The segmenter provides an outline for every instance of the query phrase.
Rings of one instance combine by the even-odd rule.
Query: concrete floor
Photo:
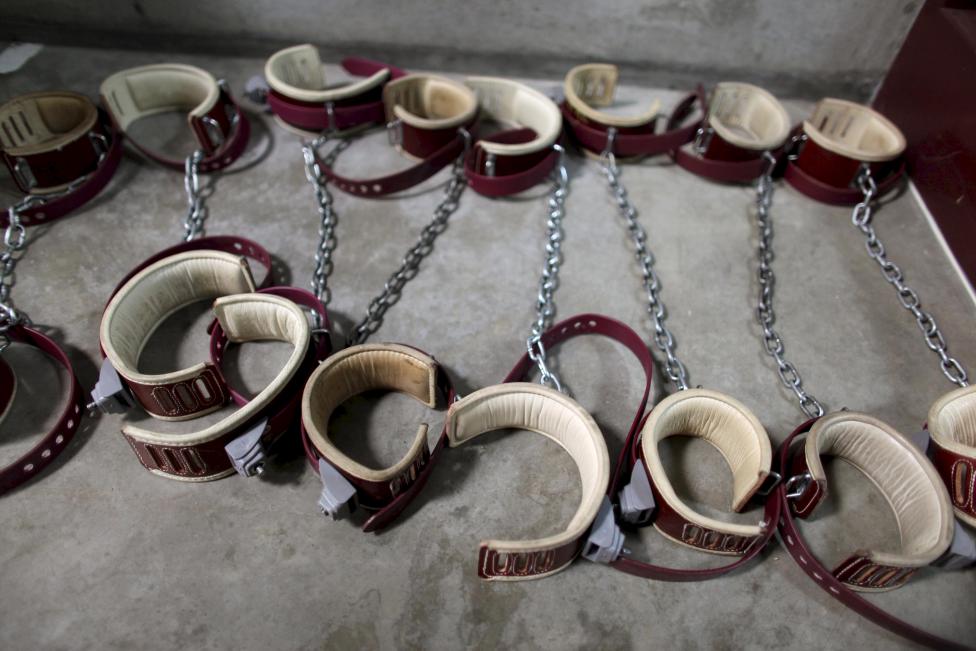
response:
[[[780,547],[742,573],[705,583],[673,584],[639,580],[582,560],[556,576],[530,583],[490,584],[476,579],[477,542],[486,537],[544,535],[563,528],[578,504],[579,487],[573,464],[555,445],[531,433],[498,434],[448,453],[423,494],[396,527],[378,536],[364,535],[350,521],[328,522],[316,513],[317,480],[291,442],[261,478],[187,485],[154,477],[140,466],[120,435],[118,417],[94,417],[44,476],[0,500],[0,648],[495,648],[501,646],[565,648],[890,648],[908,645],[839,605],[805,577]],[[918,429],[932,401],[950,389],[910,318],[867,255],[847,209],[818,205],[779,183],[774,204],[778,326],[808,388],[832,409],[847,407],[876,414],[907,434]],[[624,177],[649,234],[679,350],[695,384],[727,392],[753,407],[776,443],[801,420],[763,351],[753,318],[755,246],[751,188],[710,184],[658,159],[626,168]],[[463,393],[499,381],[524,348],[543,256],[544,188],[517,199],[489,200],[469,191],[417,277],[409,283],[373,341],[404,341],[431,352],[447,365]],[[185,205],[180,175],[128,156],[106,192],[77,215],[32,233],[13,296],[37,323],[51,326],[72,356],[85,388],[97,377],[97,324],[109,289],[135,263],[180,239]],[[310,276],[318,221],[296,139],[265,119],[257,119],[248,157],[217,180],[207,232],[240,234],[260,241],[277,256],[287,281],[305,286]],[[565,260],[556,299],[559,318],[585,311],[606,313],[650,333],[631,247],[594,162],[574,156],[565,227]],[[348,333],[439,202],[446,171],[421,188],[397,199],[366,201],[335,193],[339,220],[331,313],[340,333]],[[976,361],[976,308],[911,193],[886,204],[876,218],[877,231],[964,363]],[[576,397],[600,422],[614,458],[633,415],[641,384],[640,372],[623,348],[604,340],[582,340],[557,351],[558,369]],[[170,59],[204,66],[239,88],[264,62],[48,47],[19,71],[0,77],[0,98],[38,89],[69,88],[94,95],[102,78],[120,68]],[[828,464],[832,493],[818,518],[802,526],[819,557],[833,565],[857,547],[886,544],[895,520],[871,484],[845,463]],[[909,586],[870,599],[919,625],[961,641],[972,641],[976,626],[972,611],[976,572],[922,572]],[[342,446],[364,463],[389,463],[403,451],[425,411],[401,396],[352,400],[334,422]],[[8,463],[40,436],[61,380],[50,363],[16,346],[8,355],[22,380],[17,402],[3,428],[0,462]],[[680,493],[711,514],[725,514],[731,480],[717,453],[704,444],[674,442],[663,450]],[[171,318],[150,343],[145,368],[167,368],[204,356],[206,307]],[[362,174],[403,164],[379,132],[365,137],[340,156],[339,169]],[[715,563],[718,558],[679,548],[649,529],[627,543],[639,557],[693,568]],[[239,381],[255,390],[274,373],[285,352],[279,346],[244,346],[236,361]],[[180,129],[172,116],[142,128],[160,135]],[[630,88],[625,97],[660,96],[667,107],[677,95]],[[183,154],[190,149],[182,133],[164,144]],[[792,117],[801,118],[809,104],[786,102]],[[757,512],[723,518],[754,522]]]

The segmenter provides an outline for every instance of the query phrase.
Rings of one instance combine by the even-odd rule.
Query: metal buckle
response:
[[[496,173],[496,155],[493,153],[486,153],[484,160],[484,172],[485,176],[490,177],[494,177]]]
[[[614,518],[612,506],[608,498],[604,496],[599,511],[584,545],[582,556],[592,561],[607,564],[613,562],[622,554],[630,554],[629,550],[623,547],[624,535]]]
[[[780,473],[774,471],[770,471],[765,478],[763,482],[754,494],[755,496],[766,497],[779,485],[782,480]]]
[[[319,459],[318,464],[319,475],[322,482],[322,488],[318,503],[320,512],[334,520],[342,519],[358,507],[358,499],[356,489],[341,473],[323,459]]]
[[[402,145],[403,139],[403,126],[402,121],[398,118],[387,123],[386,127],[389,144],[394,147]]]
[[[709,126],[702,126],[697,131],[692,145],[694,150],[699,156],[703,156],[707,150],[714,134],[714,129]]]
[[[37,186],[37,181],[26,159],[18,157],[13,168],[13,173],[18,184],[22,189],[30,190]]]
[[[642,461],[637,460],[632,468],[630,482],[619,492],[620,515],[622,520],[627,523],[642,526],[648,523],[656,508],[656,504],[650,484],[648,476]]]
[[[95,131],[91,131],[87,134],[97,157],[100,158],[108,152],[109,148],[108,138],[103,134]]]
[[[210,143],[211,147],[215,150],[222,146],[225,139],[224,134],[220,126],[216,120],[209,116],[203,116],[200,120],[204,127],[204,131]]]
[[[338,130],[336,121],[334,104],[331,100],[325,103],[324,107],[326,111],[328,120],[327,123],[326,132],[333,133]]]
[[[245,477],[250,477],[263,474],[265,461],[267,457],[267,451],[261,439],[267,429],[268,421],[266,417],[242,435],[232,440],[225,445],[225,451],[230,459],[233,466],[238,473]]]
[[[807,133],[800,133],[792,137],[789,145],[787,148],[787,157],[789,161],[796,161],[802,151],[804,145],[808,139]]]
[[[123,383],[120,376],[109,360],[105,359],[102,364],[97,383],[91,392],[92,402],[87,405],[88,410],[98,409],[105,414],[123,413],[134,406],[135,401],[130,391]]]
[[[785,483],[786,499],[795,499],[803,495],[813,480],[811,473],[808,471],[801,474],[789,478]]]

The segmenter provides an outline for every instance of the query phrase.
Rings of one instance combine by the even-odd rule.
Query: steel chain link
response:
[[[863,196],[862,201],[855,206],[852,212],[852,222],[865,236],[865,247],[869,256],[877,262],[881,269],[883,277],[896,289],[899,302],[907,310],[912,313],[929,349],[936,353],[940,359],[940,368],[949,381],[961,387],[968,386],[968,374],[957,359],[949,356],[946,341],[933,316],[921,308],[918,294],[905,283],[901,269],[887,258],[885,247],[878,238],[871,222],[873,210],[873,202],[877,196],[877,187],[869,168],[864,164],[856,180]]]
[[[821,403],[804,389],[802,379],[797,369],[785,356],[783,340],[774,328],[775,316],[773,305],[773,295],[775,278],[772,267],[773,255],[772,245],[773,231],[770,213],[774,189],[772,174],[777,162],[770,152],[764,154],[767,165],[756,186],[756,219],[759,233],[757,277],[759,284],[759,293],[756,314],[757,320],[763,331],[763,343],[765,351],[776,361],[779,378],[785,387],[794,393],[801,409],[809,418],[821,417],[825,410]]]
[[[465,140],[463,151],[453,163],[450,182],[444,192],[443,199],[434,210],[432,219],[423,229],[416,243],[408,250],[399,267],[385,282],[383,291],[370,301],[365,316],[355,327],[348,343],[351,345],[364,343],[381,326],[385,313],[399,300],[402,290],[406,283],[418,273],[420,263],[433,249],[433,245],[438,236],[446,230],[449,218],[458,208],[459,200],[467,185],[464,169],[464,161],[469,149],[471,138],[468,132],[462,128],[461,133]]]
[[[199,166],[204,157],[204,151],[197,150],[185,159],[185,174],[184,183],[188,204],[188,211],[183,223],[184,227],[184,241],[190,241],[203,233],[204,223],[208,215],[206,204],[207,191],[201,186],[199,171]]]
[[[602,170],[607,180],[608,186],[615,201],[620,215],[625,221],[630,236],[634,243],[635,257],[642,274],[642,281],[648,303],[647,311],[653,321],[654,333],[653,340],[655,345],[666,357],[665,372],[669,380],[680,390],[688,389],[687,369],[676,354],[676,342],[666,323],[667,311],[660,297],[660,281],[653,267],[655,259],[648,247],[646,232],[638,221],[639,213],[630,200],[627,191],[620,178],[620,173],[613,150],[617,130],[611,128],[608,132],[608,141],[602,156]]]
[[[568,195],[569,177],[565,162],[565,150],[557,143],[554,147],[558,157],[555,173],[555,183],[547,199],[547,216],[546,255],[536,300],[536,318],[531,328],[531,333],[526,342],[527,353],[532,362],[536,364],[540,373],[540,383],[562,392],[566,391],[555,373],[548,366],[546,349],[541,339],[544,332],[551,326],[556,311],[553,295],[558,286],[558,276],[562,258],[561,249],[563,236],[562,221],[565,214],[564,205]]]

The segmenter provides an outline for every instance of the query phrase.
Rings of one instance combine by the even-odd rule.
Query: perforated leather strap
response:
[[[125,133],[134,147],[147,157],[165,166],[183,171],[185,160],[170,158],[135,141],[128,132],[130,125],[140,119],[154,114],[171,111],[186,111],[189,126],[205,157],[198,166],[201,172],[210,172],[222,169],[233,163],[246,149],[250,133],[249,121],[225,85],[220,83],[208,72],[194,66],[167,63],[142,66],[117,72],[103,81],[100,91],[103,103],[120,132]]]
[[[265,66],[265,76],[270,88],[268,95],[269,107],[275,115],[288,125],[308,132],[341,131],[372,124],[384,124],[385,112],[382,95],[383,86],[387,81],[404,76],[406,72],[390,65],[357,57],[347,57],[341,61],[342,67],[351,75],[365,78],[348,86],[327,87],[317,49],[313,45],[305,44],[284,49],[271,56]]]
[[[37,202],[18,211],[21,223],[27,227],[53,221],[80,207],[99,193],[113,177],[121,158],[121,138],[108,116],[83,95],[64,91],[30,93],[15,98],[0,106],[0,155],[20,191],[39,197]],[[0,227],[6,227],[10,221],[6,210],[0,217]]]
[[[767,164],[763,157],[764,152],[779,150],[788,136],[789,126],[786,111],[776,99],[763,89],[748,84],[723,82],[716,86],[708,105],[706,117],[698,131],[692,146],[674,149],[673,156],[678,165],[693,173],[716,181],[742,183],[756,179],[765,171]],[[676,107],[669,120],[669,129],[677,128],[682,118]]]
[[[465,172],[470,187],[480,194],[493,197],[512,195],[528,189],[545,180],[558,162],[558,154],[553,148],[561,131],[561,117],[558,107],[545,95],[523,84],[504,79],[488,77],[471,77],[465,83],[473,89],[478,98],[480,119],[493,121],[502,124],[517,126],[513,129],[494,134],[490,137],[477,140],[465,160]]]
[[[76,378],[70,360],[64,351],[51,339],[37,330],[22,326],[12,326],[5,334],[10,340],[34,347],[51,357],[65,369],[68,377],[68,396],[62,412],[55,426],[42,437],[34,447],[7,467],[0,469],[0,496],[36,476],[65,449],[79,427],[83,414],[83,394]],[[8,365],[0,360],[0,394],[3,398],[5,412],[15,397],[16,379]]]
[[[351,507],[359,506],[372,513],[363,526],[364,532],[378,532],[393,522],[424,487],[446,444],[446,433],[442,434],[432,450],[427,443],[427,424],[421,424],[413,443],[402,459],[387,469],[377,470],[366,467],[347,456],[334,445],[328,432],[330,415],[337,406],[353,396],[374,388],[403,392],[433,408],[452,403],[455,396],[453,385],[445,369],[427,354],[414,348],[396,344],[367,344],[350,347],[334,355],[316,369],[308,381],[302,397],[302,441],[309,463],[318,472],[320,460],[339,473],[356,491],[356,501]],[[335,517],[341,505],[335,504],[335,510],[329,513]]]
[[[843,579],[837,577],[813,555],[796,525],[792,503],[786,495],[790,488],[784,481],[776,489],[777,501],[783,504],[778,522],[778,528],[786,550],[804,572],[818,585],[830,595],[865,618],[886,629],[914,642],[936,649],[972,649],[967,646],[938,636],[923,630],[883,610],[850,589]],[[818,419],[812,419],[798,426],[776,451],[777,467],[783,472],[792,467],[797,457],[805,456],[795,453],[793,444],[797,438],[808,433]]]
[[[442,77],[410,74],[388,83],[383,89],[385,112],[391,143],[410,156],[419,159],[417,163],[396,173],[368,179],[355,179],[338,174],[318,156],[317,161],[322,171],[338,189],[357,196],[366,197],[383,196],[411,188],[434,175],[461,155],[471,136],[463,132],[472,130],[477,113],[477,104],[473,93],[467,87]]]

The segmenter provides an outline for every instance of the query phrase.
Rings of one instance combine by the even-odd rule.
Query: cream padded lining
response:
[[[474,94],[468,87],[447,78],[433,75],[410,74],[390,82],[384,86],[383,97],[388,122],[396,118],[417,128],[433,130],[465,125],[472,120],[477,110],[477,99]]]
[[[607,107],[612,105],[614,98],[619,73],[616,65],[606,64],[584,64],[572,68],[567,74],[564,81],[564,94],[567,102],[578,113],[591,120],[604,125],[627,128],[643,126],[656,118],[660,110],[661,102],[656,99],[647,110],[640,114],[632,116],[620,116],[597,110],[593,107]]]
[[[773,149],[781,145],[786,139],[790,130],[789,118],[784,106],[772,95],[763,89],[753,85],[739,82],[720,82],[715,88],[709,106],[708,123],[724,140],[739,147],[760,151]]]
[[[826,98],[818,102],[808,120],[804,121],[803,129],[809,138],[825,149],[856,160],[871,162],[892,160],[900,155],[906,148],[905,136],[891,121],[869,107],[840,99]]]
[[[952,539],[954,524],[948,495],[935,469],[919,450],[887,424],[866,414],[854,412],[835,412],[818,420],[811,429],[805,442],[805,454],[808,467],[814,479],[821,482],[826,480],[820,457],[824,455],[841,457],[860,470],[882,492],[893,511],[899,528],[902,549],[901,553],[861,552],[876,562],[885,565],[915,567],[929,564],[947,549]]]
[[[485,152],[498,155],[519,156],[539,151],[550,147],[559,137],[562,126],[561,114],[558,108],[550,99],[540,92],[523,84],[505,79],[490,77],[469,77],[465,82],[476,94],[481,111],[481,119],[490,119],[506,125],[532,128],[538,136],[530,142],[515,144],[505,144],[479,140],[479,145]]]
[[[194,445],[213,440],[245,424],[267,406],[289,383],[301,366],[307,352],[310,338],[310,328],[304,310],[290,300],[269,294],[249,293],[218,298],[213,305],[215,316],[234,342],[265,340],[282,341],[293,345],[292,353],[281,370],[271,382],[248,403],[217,423],[199,431],[183,434],[161,433],[126,424],[122,430],[124,434],[140,441],[165,445]]]
[[[670,436],[685,435],[701,438],[710,443],[719,451],[728,464],[733,476],[732,510],[741,511],[769,473],[772,455],[771,446],[768,435],[756,416],[742,403],[722,393],[703,389],[688,389],[668,396],[654,407],[641,432],[641,444],[648,470],[664,500],[687,521],[721,532],[744,536],[755,536],[760,534],[759,525],[745,525],[719,521],[697,513],[684,504],[675,492],[661,462],[658,447],[660,441]]]
[[[0,106],[0,147],[10,156],[27,156],[60,147],[76,139],[93,128],[97,119],[97,111],[93,103],[86,97],[76,93],[62,91],[58,92],[38,92],[22,95]]]
[[[976,385],[954,390],[938,399],[932,406],[928,415],[928,430],[932,438],[941,446],[957,454],[969,457],[976,457]]]
[[[369,468],[353,460],[335,446],[328,434],[329,420],[335,409],[351,397],[373,389],[382,389],[407,394],[431,408],[437,405],[437,365],[434,359],[410,347],[394,344],[368,344],[350,347],[329,357],[313,372],[306,385],[302,399],[302,421],[314,446],[327,460],[353,476],[369,481],[383,482],[391,480],[409,467],[427,440],[428,424],[421,424],[414,440],[405,456],[393,466],[380,470]]]
[[[148,266],[127,282],[111,300],[103,315],[100,328],[100,338],[104,353],[121,376],[141,384],[167,384],[196,376],[204,367],[203,363],[181,370],[159,375],[149,375],[138,372],[138,361],[144,346],[154,331],[169,315],[197,301],[233,294],[239,294],[257,291],[246,260],[241,256],[214,250],[198,250],[173,255]]]
[[[125,131],[132,122],[147,116],[168,111],[187,111],[189,119],[202,117],[211,111],[218,101],[220,92],[216,80],[209,72],[190,65],[166,63],[137,67],[117,72],[102,82],[100,92],[121,130]]]
[[[554,441],[569,453],[578,467],[582,486],[581,504],[564,532],[540,539],[527,541],[510,541],[488,540],[481,544],[506,552],[536,551],[554,548],[576,539],[583,535],[596,517],[609,481],[609,458],[604,438],[593,418],[574,400],[556,391],[532,383],[506,383],[485,388],[474,392],[451,406],[448,417],[448,435],[451,447],[455,447],[486,432],[509,428],[529,430],[541,434]]]
[[[265,77],[270,87],[285,96],[299,101],[324,103],[354,97],[382,84],[390,77],[389,69],[383,69],[366,78],[337,88],[327,89],[324,71],[317,48],[310,44],[302,44],[281,50],[272,55],[265,64]]]

